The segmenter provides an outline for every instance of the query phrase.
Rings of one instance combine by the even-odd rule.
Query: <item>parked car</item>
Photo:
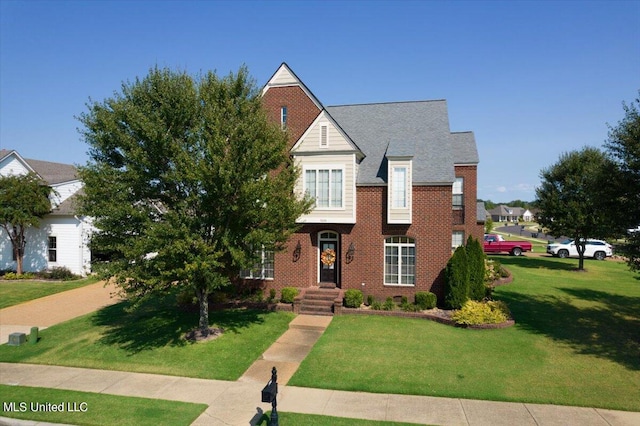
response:
[[[584,257],[591,257],[598,260],[603,260],[607,257],[612,256],[613,252],[613,247],[605,241],[591,239],[586,241],[585,248]],[[574,257],[579,257],[579,255],[574,240],[568,239],[561,242],[552,243],[548,245],[546,251],[548,253],[561,258]]]
[[[505,241],[501,235],[495,234],[485,234],[483,247],[485,253],[492,253],[507,252],[515,256],[520,256],[523,252],[532,251],[532,243],[525,241]]]
[[[640,225],[639,225],[634,228],[627,229],[627,233],[631,235],[638,233],[640,233]]]

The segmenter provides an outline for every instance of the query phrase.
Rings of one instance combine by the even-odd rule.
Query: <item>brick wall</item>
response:
[[[290,147],[292,147],[307,129],[319,114],[320,110],[311,100],[299,86],[289,86],[287,87],[277,87],[269,88],[263,96],[263,104],[267,111],[268,117],[276,123],[281,123],[281,107],[287,106],[287,130],[289,134]]]
[[[483,225],[477,223],[477,212],[476,208],[477,196],[477,165],[467,165],[465,166],[455,166],[455,176],[464,178],[464,197],[465,217],[464,224],[458,225],[453,225],[453,231],[463,231],[465,236],[465,242],[469,235],[473,235],[477,239],[482,240],[484,229]]]
[[[433,291],[442,301],[443,295],[443,270],[451,254],[451,186],[413,187],[413,223],[409,225],[386,225],[386,187],[357,187],[358,208],[356,225],[321,224],[305,225],[289,240],[285,251],[277,253],[275,257],[274,279],[254,284],[263,286],[267,295],[270,288],[275,288],[280,295],[281,288],[291,286],[303,288],[318,285],[318,232],[333,231],[339,233],[340,285],[343,289],[352,288],[362,290],[365,296],[372,294],[381,301],[389,297],[407,296],[411,302],[416,291]],[[416,249],[416,286],[384,286],[384,239],[392,236],[407,236],[415,239]],[[355,250],[353,261],[347,262],[346,256],[348,248],[353,243]],[[293,256],[300,242],[299,256]]]

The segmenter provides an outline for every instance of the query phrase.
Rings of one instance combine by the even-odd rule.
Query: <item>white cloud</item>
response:
[[[496,190],[497,192],[502,193],[507,192],[507,188],[504,186],[499,186],[501,187],[497,187]]]

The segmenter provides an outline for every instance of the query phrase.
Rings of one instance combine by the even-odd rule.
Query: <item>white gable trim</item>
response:
[[[25,159],[21,157],[17,151],[14,150],[9,152],[9,154],[4,157],[0,160],[0,165],[3,163],[9,163],[10,160],[6,160],[13,156],[25,169],[29,172],[36,174],[41,180],[42,178],[29,164]],[[8,170],[6,173],[1,167],[0,170],[0,175],[5,176],[9,176]],[[12,173],[14,175],[18,173]]]
[[[318,109],[323,110],[324,108],[320,102],[288,66],[286,63],[282,63],[278,69],[264,86],[262,90],[262,96],[272,87],[284,87],[299,86],[312,101]]]
[[[320,121],[328,121],[340,134],[352,149],[353,150],[348,152],[355,152],[360,158],[364,158],[364,155],[359,148],[343,130],[326,110],[323,109],[294,145],[290,152],[295,153],[301,146],[304,140],[308,137],[310,132],[314,130],[318,126]],[[322,147],[323,152],[325,150],[331,153],[331,141],[329,141],[328,147]],[[320,146],[320,141],[317,141],[317,147],[319,151]],[[339,151],[344,152],[344,149]]]

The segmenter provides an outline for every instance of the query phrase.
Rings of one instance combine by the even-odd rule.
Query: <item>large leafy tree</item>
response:
[[[26,242],[25,230],[31,227],[38,227],[40,220],[47,214],[51,212],[51,203],[48,197],[52,189],[34,174],[30,173],[25,175],[0,176],[0,225],[11,242],[13,252],[17,265],[16,271],[18,275],[23,273],[23,264]]]
[[[623,103],[625,117],[614,127],[610,126],[608,139],[605,145],[608,153],[616,164],[617,168],[617,179],[607,181],[609,214],[612,220],[617,224],[621,233],[630,228],[634,228],[640,225],[640,90],[639,97],[632,103],[628,105]],[[623,249],[629,260],[629,265],[632,270],[640,271],[640,232],[628,236],[628,243]]]
[[[549,229],[549,233],[556,236],[565,235],[574,238],[579,256],[579,270],[584,270],[584,259],[585,243],[587,238],[604,238],[611,235],[614,231],[614,225],[607,214],[605,197],[606,189],[606,183],[615,169],[613,162],[601,151],[595,148],[586,147],[579,151],[574,151],[562,155],[557,163],[541,171],[541,185],[536,189],[537,203],[540,212],[538,218],[540,224]]]
[[[243,66],[237,73],[221,78],[211,71],[195,79],[186,73],[163,69],[152,69],[147,76],[132,83],[123,83],[121,91],[103,102],[89,103],[89,111],[78,117],[84,126],[82,133],[89,146],[90,162],[79,170],[85,185],[85,195],[81,203],[84,214],[94,217],[98,231],[92,238],[92,247],[111,254],[110,261],[103,266],[103,276],[113,279],[133,301],[138,301],[158,292],[167,292],[177,287],[189,289],[197,296],[200,308],[199,329],[206,335],[209,329],[208,297],[212,291],[225,285],[243,269],[259,262],[259,250],[280,250],[296,227],[295,219],[308,210],[309,202],[296,198],[293,191],[298,174],[288,154],[286,136],[280,129],[269,122],[262,107],[259,92]]]

